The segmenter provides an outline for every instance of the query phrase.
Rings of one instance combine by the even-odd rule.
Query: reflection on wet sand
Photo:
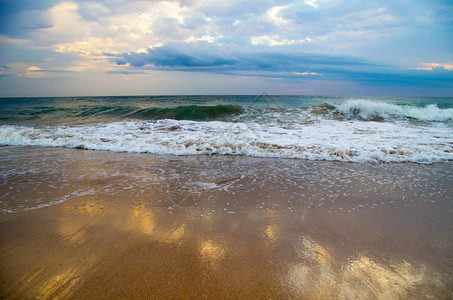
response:
[[[71,270],[67,270],[46,280],[38,290],[36,294],[38,299],[46,299],[57,298],[62,299],[70,296],[73,288],[75,288],[79,282],[81,278],[73,274]]]
[[[387,266],[374,262],[370,257],[360,254],[357,258],[344,267],[342,275],[342,282],[340,286],[339,294],[343,299],[358,298],[391,299],[407,297],[414,288],[423,284],[429,284],[434,287],[438,287],[437,276],[433,277],[432,273],[429,278],[425,273],[426,267],[422,265],[418,267],[413,266],[404,260],[396,264]]]
[[[273,242],[274,244],[276,240],[279,233],[279,231],[277,227],[273,225],[269,225],[265,228],[266,238],[267,236],[267,241],[272,244]]]
[[[300,179],[288,180],[287,168],[280,174],[267,172],[264,164],[255,168],[255,173],[246,178],[234,176],[234,184],[226,186],[211,184],[216,178],[197,178],[202,197],[190,205],[177,205],[168,190],[183,162],[188,169],[196,164],[188,159],[165,161],[173,166],[163,173],[164,165],[142,159],[133,166],[119,162],[99,163],[91,156],[90,172],[79,171],[72,181],[65,175],[66,188],[76,191],[63,203],[45,208],[0,215],[0,279],[0,298],[81,299],[110,298],[133,299],[154,298],[191,299],[210,298],[345,299],[449,298],[452,294],[451,267],[451,222],[448,218],[452,202],[442,201],[442,193],[435,204],[427,205],[422,196],[412,197],[413,204],[382,205],[379,210],[372,208],[359,212],[352,208],[365,206],[354,189],[365,181],[371,186],[374,177],[348,177],[352,183],[347,197],[335,199],[351,211],[335,209],[308,197],[307,186],[332,191],[336,186],[326,186],[300,180],[296,186],[285,186],[285,193],[279,194],[280,185]],[[375,184],[376,194],[367,194],[370,201],[378,202],[381,191],[385,192],[388,186]],[[160,171],[135,170],[159,164]],[[328,164],[333,173],[342,171],[336,164]],[[313,190],[312,194],[326,198],[333,193],[322,194]],[[451,186],[438,183],[438,187],[451,191]],[[120,177],[112,176],[120,173],[117,167],[124,171]],[[128,166],[133,176],[126,176]],[[415,174],[420,182],[425,176]],[[250,163],[249,172],[253,166],[246,158],[243,163]],[[441,169],[444,175],[450,171]],[[103,179],[101,173],[109,174]]]
[[[150,236],[152,235],[156,225],[155,224],[154,216],[153,212],[149,209],[144,209],[143,206],[138,206],[133,208],[131,213],[123,222],[119,223],[117,219],[117,225],[120,230],[123,229],[130,230],[142,233],[145,235]]]
[[[211,240],[209,240],[201,242],[200,249],[200,253],[202,261],[208,262],[211,266],[215,266],[225,257],[226,249],[224,248],[219,244],[218,244]]]
[[[62,220],[60,225],[58,229],[60,236],[66,241],[72,245],[77,246],[82,245],[86,240],[86,234],[85,229],[87,225],[85,224],[81,225],[77,223],[71,223],[66,220]]]
[[[195,282],[188,293],[189,298],[209,290],[209,296],[214,291],[221,291],[228,286],[229,293],[220,295],[234,297],[245,296],[244,289],[249,286],[256,297],[275,296],[291,298],[323,299],[327,298],[350,299],[387,299],[404,298],[410,295],[417,297],[416,291],[428,293],[432,289],[443,288],[439,273],[420,262],[412,263],[404,259],[392,258],[392,263],[377,262],[378,258],[367,255],[360,249],[344,258],[333,245],[324,245],[299,225],[310,226],[310,214],[305,212],[305,221],[285,215],[269,217],[265,214],[238,219],[228,214],[212,217],[207,229],[204,217],[194,218],[187,222],[185,209],[176,210],[170,215],[166,209],[143,205],[122,209],[105,209],[99,214],[90,214],[66,202],[58,214],[52,214],[46,224],[48,232],[44,233],[36,230],[36,238],[26,241],[27,245],[39,251],[47,251],[47,254],[33,259],[25,257],[11,249],[2,251],[12,262],[11,268],[26,265],[33,260],[32,271],[21,278],[19,288],[14,281],[7,282],[11,287],[9,297],[25,295],[41,298],[53,298],[90,297],[90,280],[100,280],[97,274],[108,274],[109,278],[102,279],[102,291],[108,288],[114,297],[122,295],[128,298],[133,298],[134,285],[130,286],[130,291],[123,295],[113,283],[118,282],[122,276],[144,276],[150,280],[172,286],[175,290],[189,278]],[[174,279],[171,270],[181,259],[181,254],[189,258],[180,274],[184,279]],[[41,245],[39,240],[54,231],[58,234],[54,241],[62,241],[51,245]],[[141,261],[143,265],[135,272],[123,272]],[[269,285],[262,295],[254,284]],[[152,271],[161,267],[169,270],[168,274]],[[148,267],[149,258],[153,263]]]
[[[426,266],[422,264],[416,267],[404,260],[390,265],[384,265],[376,262],[371,258],[362,253],[356,253],[345,265],[335,261],[325,248],[307,236],[303,236],[295,249],[302,261],[300,264],[290,267],[287,277],[288,284],[295,290],[296,294],[306,298],[323,299],[331,297],[341,299],[399,299],[408,297],[419,287],[426,285],[438,288],[440,284],[437,273],[425,274]]]
[[[187,227],[186,224],[183,224],[173,230],[169,229],[168,234],[164,241],[165,242],[174,243],[178,243],[182,241],[184,237],[186,230]]]
[[[308,236],[303,236],[295,246],[295,250],[301,261],[289,268],[287,281],[294,290],[296,295],[299,295],[304,297],[319,298],[333,297],[336,294],[334,290],[335,288],[336,282],[333,270],[334,261],[326,249],[319,244],[315,242]]]

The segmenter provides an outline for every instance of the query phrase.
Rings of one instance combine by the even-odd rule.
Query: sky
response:
[[[235,0],[176,0],[172,1],[142,0],[86,0],[72,1],[50,0],[0,0],[0,97],[63,96],[218,94],[272,94],[293,95],[422,96],[453,96],[453,1],[449,0]]]

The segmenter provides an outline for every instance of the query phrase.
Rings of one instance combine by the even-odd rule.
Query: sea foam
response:
[[[8,125],[0,126],[0,145],[58,147],[125,152],[184,155],[215,154],[308,159],[315,160],[332,160],[356,162],[407,162],[428,163],[453,160],[453,132],[448,124],[440,123],[435,126],[417,126],[406,123],[365,121],[357,120],[350,121],[322,120],[308,124],[279,124],[239,123],[215,121],[210,122],[185,121],[168,119],[153,121],[130,121],[106,123],[94,125],[64,126],[20,126]]]
[[[443,122],[453,121],[453,109],[441,109],[433,104],[428,105],[425,107],[416,107],[407,105],[403,106],[379,101],[373,101],[362,99],[358,100],[350,100],[337,106],[336,110],[349,118],[358,118],[366,120],[380,119],[381,118],[386,120],[393,119],[410,118],[428,122],[432,121]]]

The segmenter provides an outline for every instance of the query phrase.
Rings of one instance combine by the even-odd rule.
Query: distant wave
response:
[[[21,109],[20,111],[14,111],[8,114],[0,114],[0,120],[13,123],[19,122],[44,122],[48,124],[78,124],[108,122],[126,120],[153,120],[168,119],[181,120],[206,121],[229,120],[244,112],[243,107],[239,105],[187,105],[164,107],[142,107],[130,105],[107,105],[90,105],[67,107],[47,107],[45,106]]]
[[[423,106],[409,105],[401,105],[369,99],[351,99],[340,102],[318,99],[314,101],[296,103],[297,99],[289,105],[284,101],[280,102],[244,102],[222,103],[215,105],[204,103],[181,104],[182,100],[177,103],[128,101],[119,102],[110,100],[79,103],[75,102],[47,103],[40,105],[15,105],[7,103],[0,112],[0,124],[27,124],[58,125],[108,123],[119,121],[136,120],[161,120],[165,119],[195,121],[221,121],[241,123],[278,124],[298,124],[326,120],[401,121],[444,122],[449,123],[453,122],[453,108],[440,108],[434,104],[424,101]],[[217,101],[214,97],[211,101]]]
[[[190,105],[188,106],[180,106],[172,108],[150,108],[138,110],[127,116],[129,117],[146,120],[170,119],[179,120],[208,121],[219,120],[229,116],[239,114],[243,112],[243,108],[238,105],[226,105],[204,106]]]
[[[242,107],[238,105],[222,105],[208,106],[186,105],[187,106],[166,107],[162,108],[160,107],[140,108],[128,106],[103,106],[81,109],[81,111],[75,115],[78,117],[102,117],[106,118],[110,117],[118,119],[123,119],[128,118],[132,119],[147,120],[172,119],[177,120],[210,121],[222,119],[230,115],[242,113],[243,111]]]
[[[358,118],[364,120],[379,120],[402,119],[414,119],[427,122],[448,122],[453,121],[453,109],[439,109],[436,105],[432,104],[425,107],[404,106],[376,101],[371,101],[363,99],[364,100],[349,100],[342,104],[335,107],[335,110],[347,118],[353,119]]]

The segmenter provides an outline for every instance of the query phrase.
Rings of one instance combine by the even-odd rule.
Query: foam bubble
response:
[[[348,121],[322,120],[308,124],[293,124],[289,126],[282,124],[274,124],[184,121],[170,120],[161,120],[157,121],[137,121],[117,122],[94,125],[33,127],[5,125],[0,127],[0,144],[4,145],[62,147],[121,152],[130,152],[181,155],[216,154],[308,159],[315,160],[332,160],[356,162],[407,162],[428,163],[453,160],[453,134],[448,124],[440,123],[435,126],[412,125],[408,123],[362,121],[358,120]]]

